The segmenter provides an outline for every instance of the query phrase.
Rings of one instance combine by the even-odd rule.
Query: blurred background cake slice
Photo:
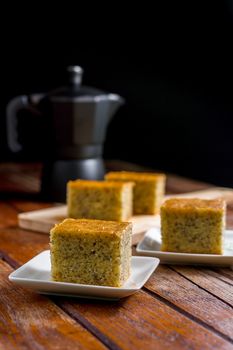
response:
[[[174,198],[166,201],[164,203],[161,207],[161,224],[162,244],[161,251],[188,253],[219,254],[223,253],[223,234],[225,226],[225,204],[224,200],[220,199],[207,200],[201,199]]]
[[[50,233],[51,259],[51,271],[53,280],[58,281],[83,284],[100,285],[119,287],[123,285],[130,275],[131,261],[131,246],[132,224],[130,223],[82,219],[67,219],[55,226]]]
[[[130,172],[120,171],[122,172],[110,172],[105,175],[105,179],[111,181],[133,181],[135,184],[133,191],[133,214],[156,214],[159,212],[160,206],[164,197],[165,187],[165,182],[166,178],[165,174],[154,173],[150,173]]]
[[[67,187],[68,216],[72,218],[84,218],[119,221],[126,221],[131,218],[132,214],[133,188],[134,184],[131,182],[124,182],[124,183],[109,181],[75,180],[77,181],[69,181]]]

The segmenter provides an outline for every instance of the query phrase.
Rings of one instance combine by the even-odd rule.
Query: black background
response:
[[[14,96],[26,93],[47,91],[65,83],[65,66],[72,64],[81,65],[84,69],[84,80],[85,84],[122,95],[126,100],[125,106],[120,109],[109,126],[104,153],[105,158],[126,160],[159,169],[211,182],[220,185],[233,186],[233,56],[232,52],[233,18],[233,1],[211,2],[182,4],[164,2],[161,8],[146,8],[145,4],[135,5],[126,11],[125,5],[113,4],[103,11],[99,8],[93,9],[91,3],[87,10],[73,8],[70,4],[59,8],[59,15],[54,9],[49,11],[45,6],[31,8],[27,15],[23,15],[14,8],[14,18],[9,11],[4,13],[8,22],[2,26],[1,55],[2,62],[0,112],[0,160],[25,159],[23,154],[19,157],[11,153],[7,147],[5,125],[5,105]],[[33,161],[33,149],[29,158]]]

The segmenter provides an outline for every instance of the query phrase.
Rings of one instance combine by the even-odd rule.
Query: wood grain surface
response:
[[[1,349],[15,349],[19,348],[42,349],[53,349],[58,348],[58,343],[60,349],[78,348],[79,349],[105,349],[105,346],[100,342],[89,332],[65,313],[51,301],[47,298],[42,296],[22,289],[13,285],[8,281],[7,277],[12,270],[9,265],[0,260],[0,286],[1,290],[0,297],[0,345]]]
[[[233,271],[229,268],[197,268],[185,266],[160,266],[145,285],[141,291],[129,297],[117,302],[92,301],[85,299],[80,299],[61,297],[45,297],[14,285],[7,278],[10,272],[15,268],[21,265],[38,253],[48,248],[49,237],[39,233],[20,229],[17,224],[17,213],[49,207],[52,203],[44,203],[36,199],[27,199],[24,194],[20,197],[19,190],[14,194],[10,191],[9,197],[4,193],[4,200],[0,201],[0,339],[0,349],[110,349],[114,350],[125,349],[198,349],[233,349]],[[183,192],[185,187],[188,191],[204,189],[210,186],[204,184],[200,184],[194,181],[170,176],[168,180],[168,192]],[[233,227],[233,211],[230,206],[228,210],[228,227]],[[127,164],[112,162],[112,169],[127,169]],[[13,167],[14,171],[14,179],[20,180],[20,171]],[[32,170],[30,183],[35,175],[35,169]],[[5,188],[14,188],[8,183]],[[29,167],[26,175],[30,177]],[[4,182],[8,178],[4,173]],[[1,186],[4,187],[1,181],[1,166],[0,177]],[[131,170],[134,165],[128,165]],[[30,187],[27,183],[27,192]],[[35,191],[35,186],[31,187]]]

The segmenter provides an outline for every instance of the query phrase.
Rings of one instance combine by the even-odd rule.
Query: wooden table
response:
[[[0,201],[0,327],[0,349],[110,349],[114,350],[123,349],[233,349],[233,271],[229,268],[198,268],[187,266],[174,266],[160,265],[156,271],[142,289],[134,295],[117,302],[92,301],[65,297],[46,297],[18,287],[8,281],[8,274],[40,252],[47,249],[49,236],[42,234],[19,229],[17,225],[17,213],[25,211],[48,207],[52,204],[41,202],[35,197],[38,189],[38,173],[41,168],[20,165],[2,164],[0,168],[0,196],[4,199]],[[169,175],[167,190],[171,193],[189,191],[210,187],[205,184]],[[111,169],[128,168],[134,168],[122,163],[111,162],[107,164]],[[228,227],[233,227],[233,208],[228,208]],[[34,194],[26,196],[31,190]],[[24,195],[20,193],[24,189]]]

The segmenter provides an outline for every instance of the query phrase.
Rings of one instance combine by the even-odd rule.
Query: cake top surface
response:
[[[106,178],[109,179],[117,179],[137,181],[148,181],[160,179],[165,179],[165,174],[159,173],[140,172],[130,172],[124,171],[114,172],[114,171],[106,174]]]
[[[124,222],[106,221],[102,220],[84,219],[74,219],[68,218],[61,222],[62,223],[57,224],[52,228],[51,233],[56,234],[69,234],[67,235],[74,234],[72,235],[81,234],[106,234],[110,235],[121,236],[126,229],[127,229],[133,226],[130,222]]]
[[[88,180],[78,180],[80,179],[76,180],[67,182],[69,187],[73,187],[98,188],[121,188],[125,186],[134,186],[134,183],[129,181],[127,182],[122,183],[115,181],[106,181]]]
[[[162,208],[180,210],[178,209],[185,210],[223,210],[225,206],[225,202],[224,200],[220,198],[208,200],[207,199],[191,198],[174,198],[166,200],[162,206]]]

